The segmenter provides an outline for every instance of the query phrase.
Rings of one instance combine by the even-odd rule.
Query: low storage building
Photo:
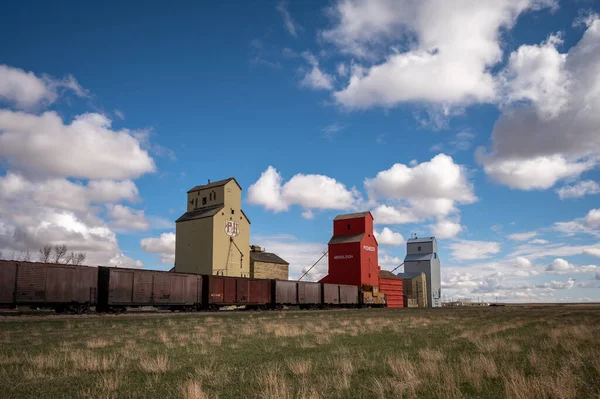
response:
[[[388,308],[400,308],[404,307],[404,286],[402,278],[399,277],[388,271],[382,270],[379,273],[379,287],[380,291],[386,294],[386,300]]]
[[[260,246],[252,245],[250,249],[250,274],[251,278],[287,280],[289,275],[289,263],[274,253],[265,252]]]
[[[428,307],[427,282],[427,278],[425,272],[408,272],[397,274],[397,278],[401,278],[404,282],[405,307]]]

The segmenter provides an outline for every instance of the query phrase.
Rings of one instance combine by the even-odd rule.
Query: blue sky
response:
[[[395,1],[363,2],[346,0],[325,2],[230,2],[219,4],[180,2],[176,5],[103,2],[100,7],[76,2],[22,2],[5,6],[0,17],[0,220],[0,250],[5,256],[28,249],[34,254],[43,243],[69,243],[71,248],[88,252],[88,262],[160,269],[171,268],[174,244],[174,221],[185,209],[185,191],[199,183],[235,176],[244,189],[244,209],[251,221],[252,240],[292,262],[292,277],[319,258],[331,234],[335,214],[371,209],[376,218],[381,265],[390,270],[405,254],[405,240],[413,233],[438,236],[444,295],[525,301],[598,300],[600,279],[600,130],[600,5],[597,1],[508,0],[486,5],[476,2]],[[326,271],[326,263],[316,269],[313,279]]]

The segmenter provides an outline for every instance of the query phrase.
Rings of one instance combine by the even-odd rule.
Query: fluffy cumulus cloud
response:
[[[150,226],[143,210],[135,210],[129,207],[119,204],[114,205],[110,203],[107,207],[107,213],[110,220],[109,225],[116,231],[144,231],[148,230]]]
[[[160,262],[163,264],[174,264],[175,260],[175,242],[176,238],[175,233],[169,232],[167,233],[163,233],[158,237],[145,238],[140,241],[140,245],[143,250],[150,253],[158,254],[160,258]]]
[[[404,244],[405,240],[401,233],[395,232],[388,228],[389,227],[384,227],[380,232],[376,231],[374,233],[379,245],[385,245],[398,246]]]
[[[562,187],[556,191],[560,199],[575,198],[579,198],[583,197],[587,195],[592,195],[600,193],[600,184],[594,181],[588,180],[584,180],[586,181],[581,181],[573,185],[567,186]]]
[[[323,39],[336,45],[340,51],[368,61],[368,66],[355,69],[344,88],[334,93],[335,99],[344,106],[351,108],[363,108],[375,106],[391,107],[403,102],[410,101],[457,105],[493,101],[497,95],[497,83],[489,68],[503,60],[499,33],[502,28],[510,28],[523,11],[549,5],[550,1],[496,1],[492,4],[473,0],[458,3],[429,0],[417,2],[388,0],[373,2],[365,2],[354,0],[344,0],[339,2],[329,11],[336,24],[332,28],[321,33]]]
[[[508,104],[493,129],[491,148],[489,152],[482,148],[477,150],[477,160],[492,179],[511,188],[525,190],[548,189],[563,179],[576,178],[584,172],[593,168],[598,164],[600,148],[600,74],[598,68],[600,64],[600,18],[588,18],[587,29],[580,41],[565,54],[559,54],[555,48],[559,41],[555,36],[539,45],[524,45],[510,55],[507,73],[510,79],[508,102],[520,100],[515,104]],[[562,195],[575,196],[594,188],[587,183],[574,189],[566,189]]]
[[[454,260],[465,261],[472,260],[485,259],[500,252],[500,243],[496,242],[483,241],[459,240],[448,245],[448,247],[451,251],[451,255]]]
[[[443,239],[455,237],[459,233],[463,230],[463,226],[459,223],[453,221],[447,220],[440,220],[432,227],[432,231],[434,235],[437,239]]]
[[[134,178],[155,170],[155,163],[129,130],[114,131],[110,129],[111,121],[104,115],[92,113],[77,116],[70,124],[66,124],[56,112],[46,112],[41,115],[37,115],[0,109],[0,159],[4,159],[12,168],[18,169],[30,176],[59,177],[68,177],[92,179],[121,179]]]
[[[398,163],[386,170],[380,172],[373,178],[366,179],[364,184],[371,200],[376,201],[382,200],[388,203],[378,205],[373,212],[377,224],[409,223],[436,216],[442,220],[432,228],[445,237],[450,237],[458,233],[462,228],[459,223],[449,221],[445,218],[451,214],[457,212],[456,204],[470,204],[477,200],[472,185],[468,179],[465,168],[455,163],[451,156],[440,154],[426,162],[407,165]]]
[[[294,205],[298,205],[307,210],[315,209],[352,210],[361,197],[355,189],[349,189],[343,184],[328,176],[309,174],[296,174],[288,181],[284,183],[281,174],[270,165],[255,183],[248,188],[248,203],[256,205],[263,205],[266,209],[276,212],[285,211]],[[311,213],[305,213],[309,218],[314,215]]]
[[[531,261],[524,257],[517,257],[516,259],[515,257],[514,263],[515,267],[520,268],[531,268],[533,265]]]
[[[546,266],[546,272],[557,274],[585,273],[595,273],[599,269],[596,265],[578,266],[572,264],[565,260],[561,258],[556,258],[553,262]]]
[[[25,109],[35,108],[41,105],[53,103],[59,96],[59,92],[66,89],[73,91],[77,96],[84,97],[88,95],[86,90],[79,85],[75,78],[70,75],[64,79],[60,80],[48,76],[38,77],[32,72],[27,72],[21,69],[12,67],[5,65],[0,65],[0,99],[14,105],[18,108]]]
[[[530,240],[538,235],[538,233],[534,231],[530,232],[518,233],[511,234],[507,237],[510,239],[516,241],[526,241]]]
[[[571,278],[566,281],[565,282],[553,281],[535,285],[537,288],[541,288],[553,290],[557,290],[570,289],[574,288],[575,284],[575,280]]]
[[[8,107],[0,110],[0,161],[5,167],[0,179],[0,251],[6,254],[29,250],[35,260],[38,249],[45,245],[67,244],[69,250],[86,252],[86,264],[128,267],[143,267],[143,263],[123,253],[119,246],[116,231],[148,230],[149,224],[143,211],[124,206],[121,202],[138,203],[141,199],[134,179],[155,170],[154,161],[136,137],[137,132],[125,129],[113,130],[107,116],[97,113],[78,114],[71,122],[65,122],[57,112],[51,111],[42,112],[44,107],[58,100],[68,91],[85,98],[90,94],[79,85],[72,75],[60,80],[0,65],[0,102]]]

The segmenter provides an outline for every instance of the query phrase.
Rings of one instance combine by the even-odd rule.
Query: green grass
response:
[[[113,316],[28,316],[0,318],[0,397],[5,398],[282,398],[386,398],[407,397],[430,398],[594,398],[600,397],[600,307],[551,306],[535,307],[348,310],[267,312],[221,312],[209,314],[129,314]]]

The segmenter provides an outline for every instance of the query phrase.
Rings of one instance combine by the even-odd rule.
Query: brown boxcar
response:
[[[316,282],[298,282],[298,288],[297,286],[298,296],[298,304],[305,305],[321,305],[321,292],[322,294],[321,284]]]
[[[177,308],[178,307],[187,308],[200,307],[202,295],[202,275],[177,273],[162,271],[131,269],[125,268],[99,267],[99,296],[98,300],[101,310],[129,306],[133,307],[142,306],[151,306]]]
[[[293,281],[274,280],[273,285],[275,292],[274,298],[277,305],[297,305],[299,302],[299,296],[298,290],[300,283]]]
[[[203,304],[210,307],[227,306],[231,305],[242,306],[256,306],[267,307],[271,302],[271,289],[270,280],[210,275],[204,277],[204,297]]]
[[[323,305],[329,305],[334,304],[336,305],[340,303],[339,292],[339,284],[333,284],[323,283]]]
[[[339,284],[339,296],[340,304],[345,305],[358,305],[358,286]]]
[[[97,294],[97,268],[86,266],[9,261],[0,261],[0,303],[14,306],[25,305],[40,307],[50,307],[59,310],[63,310],[68,307],[72,307],[78,311],[83,310],[89,306],[96,304]]]

